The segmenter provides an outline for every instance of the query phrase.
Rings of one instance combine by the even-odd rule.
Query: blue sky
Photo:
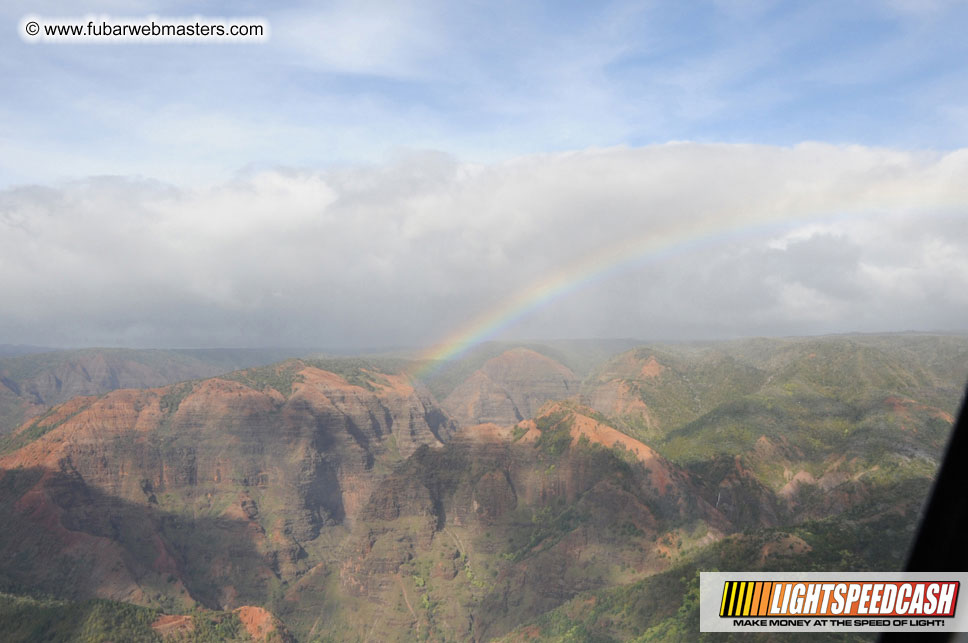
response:
[[[251,166],[317,166],[346,162],[382,162],[403,150],[437,149],[467,160],[488,162],[520,155],[600,146],[641,145],[676,140],[789,144],[817,141],[906,148],[955,149],[968,140],[967,2],[419,2],[286,4],[125,2],[102,3],[5,3],[2,12],[8,28],[0,54],[5,99],[0,104],[1,184],[10,185],[98,174],[136,174],[177,181],[226,177]],[[112,45],[26,43],[14,34],[17,21],[28,12],[46,17],[103,14],[117,16],[264,16],[273,28],[268,44]]]
[[[0,5],[0,88],[0,342],[61,346],[317,346],[346,349],[386,346],[429,346],[580,266],[598,264],[606,277],[563,292],[504,331],[507,337],[626,337],[678,339],[864,331],[968,331],[968,0],[900,0],[876,2],[456,2],[190,3],[125,0],[85,3],[17,0]],[[257,16],[271,24],[270,40],[261,44],[62,44],[25,42],[16,30],[25,17]],[[611,269],[631,244],[652,251]]]

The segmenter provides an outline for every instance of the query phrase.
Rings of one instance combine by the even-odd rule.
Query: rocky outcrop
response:
[[[740,456],[722,456],[694,464],[691,470],[698,491],[706,501],[738,528],[772,527],[781,523],[785,517],[785,504],[777,498],[774,492],[761,482]]]
[[[295,640],[280,621],[268,611],[262,608],[254,606],[243,606],[233,610],[241,622],[247,635],[256,643],[291,643]]]
[[[641,399],[635,389],[627,381],[615,379],[602,382],[588,391],[584,398],[588,406],[610,417],[623,417],[640,422],[650,429],[659,428],[648,407]]]
[[[442,403],[443,408],[455,419],[463,425],[490,423],[501,425],[509,425],[533,416],[543,404],[550,400],[565,399],[577,394],[579,381],[572,371],[554,360],[529,349],[515,348],[489,360],[449,394]]]

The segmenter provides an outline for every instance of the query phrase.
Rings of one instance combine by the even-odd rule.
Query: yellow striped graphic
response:
[[[761,616],[768,615],[771,596],[774,588],[774,582],[758,581],[726,581],[724,584],[720,610],[720,617]]]

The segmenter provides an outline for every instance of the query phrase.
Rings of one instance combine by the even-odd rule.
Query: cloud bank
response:
[[[298,345],[348,349],[431,345],[521,292],[586,259],[643,239],[643,255],[562,294],[504,331],[514,337],[632,336],[650,340],[859,331],[967,330],[968,305],[968,149],[942,153],[814,144],[787,147],[682,143],[631,148],[612,148],[522,157],[491,165],[467,164],[440,152],[413,153],[382,165],[253,171],[222,184],[188,188],[136,178],[97,177],[54,185],[10,187],[0,193],[0,342],[49,345],[218,346]]]

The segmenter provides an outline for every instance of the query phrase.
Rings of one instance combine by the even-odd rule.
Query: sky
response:
[[[58,346],[311,346],[340,350],[448,346],[491,338],[633,337],[651,340],[914,330],[968,332],[968,87],[965,0],[853,2],[391,2],[255,3],[251,2],[14,2],[0,9],[0,250],[0,343]],[[271,25],[268,41],[227,44],[41,43],[24,41],[18,25],[25,17],[258,17]]]

